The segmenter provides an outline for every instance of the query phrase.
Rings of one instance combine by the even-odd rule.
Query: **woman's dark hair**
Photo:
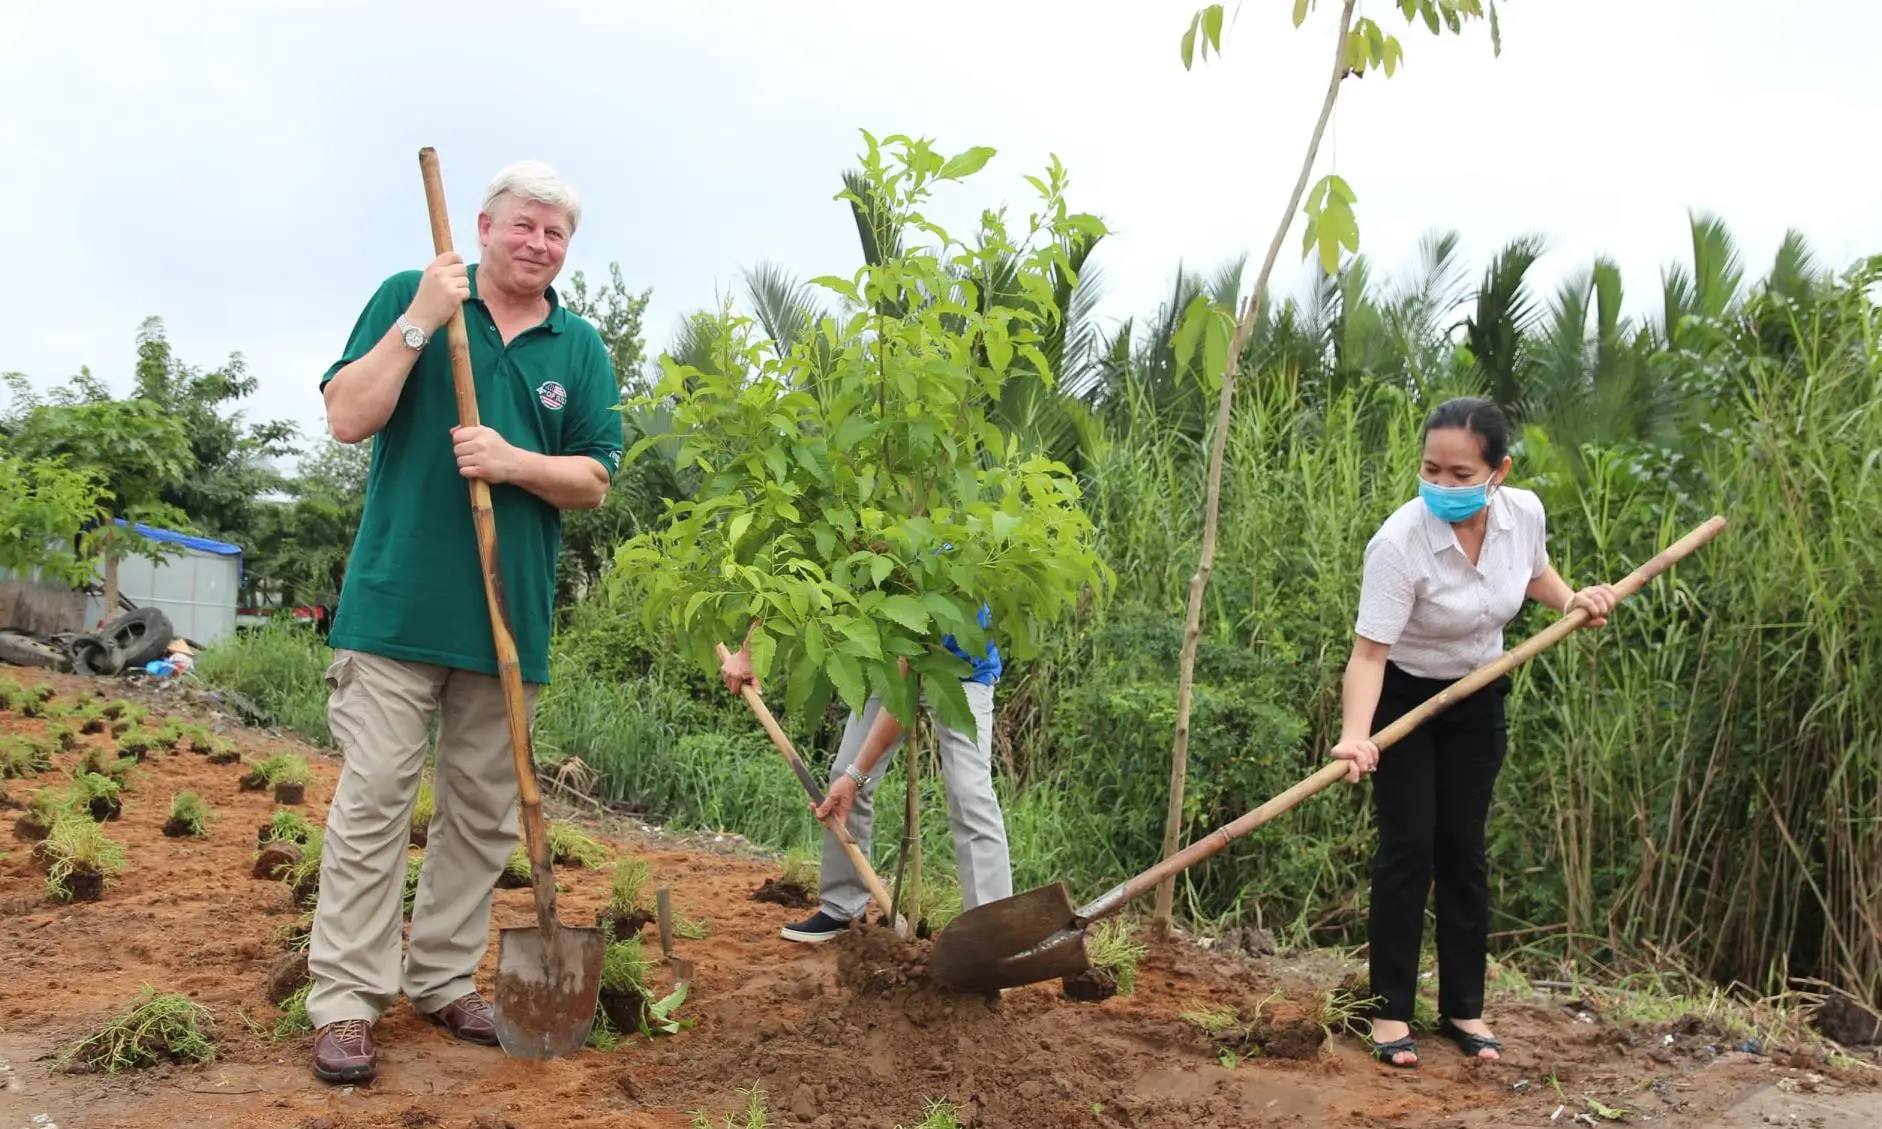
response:
[[[1485,463],[1493,469],[1500,465],[1508,453],[1510,438],[1509,422],[1502,410],[1491,400],[1475,397],[1461,397],[1446,401],[1433,410],[1425,423],[1424,434],[1428,438],[1430,431],[1444,429],[1464,429],[1476,434]]]

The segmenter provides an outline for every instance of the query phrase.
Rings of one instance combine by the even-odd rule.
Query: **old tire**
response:
[[[98,634],[121,655],[121,669],[136,669],[164,657],[175,636],[172,623],[162,610],[141,608],[120,616],[106,624]]]
[[[40,668],[63,672],[70,671],[70,660],[63,650],[54,645],[20,632],[7,630],[0,632],[0,661],[19,666]]]
[[[122,653],[108,641],[92,635],[76,635],[65,641],[74,672],[83,675],[106,677],[119,673],[125,666]]]

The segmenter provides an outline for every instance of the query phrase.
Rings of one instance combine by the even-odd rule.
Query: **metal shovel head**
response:
[[[1060,882],[982,905],[958,915],[938,933],[928,961],[931,974],[944,986],[958,990],[988,991],[1081,974],[1091,967],[1084,946],[1084,928],[1064,882]]]
[[[547,939],[541,927],[508,928],[500,931],[494,1022],[503,1052],[514,1058],[541,1060],[570,1054],[584,1046],[590,1034],[597,1006],[605,939],[598,927],[556,926]]]

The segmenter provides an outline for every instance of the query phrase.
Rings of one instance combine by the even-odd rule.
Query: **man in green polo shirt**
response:
[[[580,218],[579,199],[550,168],[527,161],[502,170],[489,185],[478,221],[481,261],[469,267],[454,253],[385,280],[362,312],[344,352],[321,380],[330,428],[342,443],[374,439],[363,515],[330,634],[329,723],[345,761],[328,817],[309,955],[316,1075],[332,1082],[359,1082],[377,1075],[373,1025],[403,992],[418,1013],[472,1043],[496,1044],[492,1011],[472,978],[488,946],[492,889],[517,840],[517,789],[466,480],[489,481],[508,605],[530,709],[548,675],[548,651],[562,511],[600,505],[623,452],[618,385],[603,341],[593,325],[563,309],[552,287]],[[438,724],[435,764],[436,806],[414,904],[408,953],[401,962],[401,904],[409,824],[434,716]],[[459,307],[465,313],[481,426],[460,429],[444,326]]]

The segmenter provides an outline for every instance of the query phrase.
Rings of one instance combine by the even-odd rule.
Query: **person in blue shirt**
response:
[[[976,724],[971,734],[935,723],[964,910],[1012,895],[1011,865],[1003,816],[992,778],[994,688],[1003,673],[1002,658],[991,638],[982,657],[968,655],[949,634],[940,643],[964,662],[962,684]],[[817,810],[819,820],[840,819],[865,855],[870,851],[874,794],[903,738],[903,725],[871,694],[862,711],[848,718],[825,800]],[[833,833],[826,829],[823,836],[820,869],[820,909],[808,918],[781,928],[782,938],[801,943],[820,943],[834,938],[862,916],[869,900],[868,891]],[[727,689],[737,694],[745,683],[756,684],[748,645],[722,662],[721,675]],[[977,618],[983,630],[991,627],[991,610],[983,604]]]

